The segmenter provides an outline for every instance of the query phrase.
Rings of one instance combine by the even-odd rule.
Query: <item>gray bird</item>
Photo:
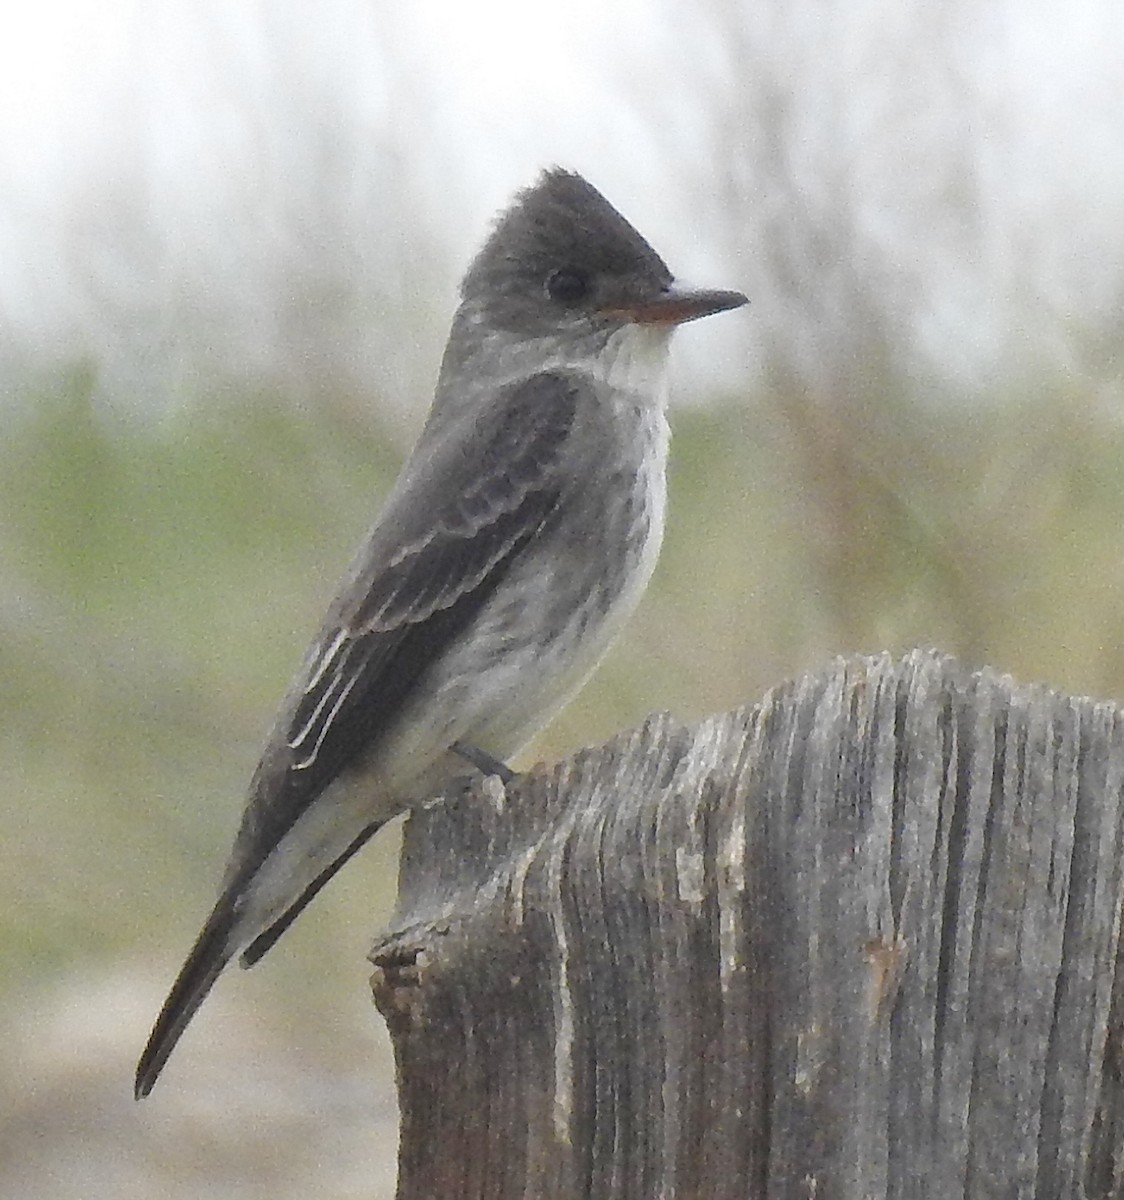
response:
[[[747,303],[739,292],[690,288],[677,282],[646,240],[582,176],[554,168],[516,198],[499,220],[464,278],[431,412],[379,517],[351,566],[283,703],[250,787],[249,798],[217,901],[169,994],[137,1067],[136,1096],[147,1096],[181,1034],[225,966],[238,954],[244,967],[257,962],[338,869],[394,814],[436,795],[470,767],[498,770],[585,682],[647,587],[663,533],[667,440],[665,363],[674,326]]]

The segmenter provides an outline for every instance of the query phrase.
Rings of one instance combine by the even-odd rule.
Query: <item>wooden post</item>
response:
[[[566,762],[428,806],[408,819],[394,927],[373,952],[375,997],[394,1038],[401,1108],[399,1200],[625,1200],[839,1200],[1118,1199],[1124,1195],[1124,972],[1118,972],[1124,840],[1124,740],[1119,709],[967,669],[928,651],[904,658],[853,659],[771,691],[760,704],[686,729],[666,715]]]

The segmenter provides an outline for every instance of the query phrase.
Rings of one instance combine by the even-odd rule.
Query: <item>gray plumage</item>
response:
[[[667,443],[664,370],[670,333],[677,323],[745,303],[739,293],[685,289],[642,237],[581,176],[554,169],[515,199],[466,273],[430,414],[387,502],[350,568],[285,699],[257,770],[219,899],[173,987],[137,1067],[136,1095],[147,1095],[185,1026],[232,957],[255,963],[338,868],[388,819],[472,770],[453,744],[470,746],[499,761],[513,755],[589,676],[648,582],[662,537]]]

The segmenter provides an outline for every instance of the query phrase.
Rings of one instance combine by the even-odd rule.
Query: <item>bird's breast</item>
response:
[[[536,533],[513,557],[492,596],[464,632],[433,665],[419,689],[416,705],[397,725],[381,761],[393,790],[407,794],[433,788],[440,763],[422,779],[415,774],[429,746],[468,742],[503,760],[513,756],[586,682],[639,602],[655,567],[664,530],[668,431],[661,395],[608,386],[601,379],[597,401],[579,420],[562,464],[558,502]]]
[[[464,734],[499,756],[510,756],[583,686],[635,609],[655,568],[664,532],[668,430],[662,407],[623,401],[629,411],[614,414],[616,428],[590,447],[585,469],[576,471],[569,494],[500,590],[471,640],[479,652],[475,665],[477,726]]]

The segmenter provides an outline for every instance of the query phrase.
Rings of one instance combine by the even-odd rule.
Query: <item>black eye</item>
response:
[[[574,304],[585,298],[589,289],[589,282],[585,274],[579,270],[571,268],[562,268],[551,273],[547,278],[545,288],[550,299],[563,304]]]

